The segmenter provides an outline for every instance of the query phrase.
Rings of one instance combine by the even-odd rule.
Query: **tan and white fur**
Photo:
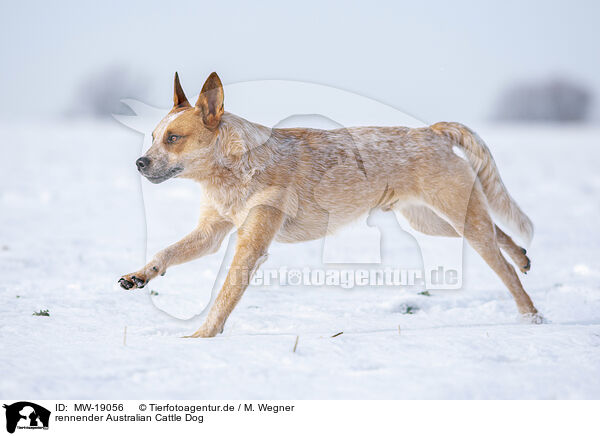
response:
[[[174,106],[153,132],[153,142],[147,153],[136,162],[139,172],[155,184],[173,177],[191,178],[202,185],[205,197],[199,223],[194,230],[180,241],[157,253],[151,262],[140,270],[122,277],[119,281],[124,289],[140,288],[170,267],[216,251],[228,233],[235,227],[238,232],[235,254],[228,275],[204,323],[191,337],[211,337],[221,332],[227,319],[248,286],[248,276],[241,278],[239,271],[255,271],[266,256],[272,241],[293,242],[317,239],[376,208],[401,212],[416,230],[431,235],[464,237],[502,280],[513,296],[520,313],[534,322],[540,322],[541,318],[511,265],[502,254],[503,249],[524,274],[529,270],[530,262],[524,250],[496,225],[490,215],[490,211],[527,243],[532,239],[533,225],[505,189],[492,156],[483,141],[467,127],[458,123],[441,122],[425,128],[387,127],[357,127],[333,130],[320,130],[304,128],[273,129],[256,124],[224,111],[223,85],[215,72],[206,81],[195,105],[189,103],[175,74]],[[454,146],[462,150],[466,159],[454,152]]]

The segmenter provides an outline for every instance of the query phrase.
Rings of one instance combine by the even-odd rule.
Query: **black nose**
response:
[[[150,164],[150,160],[146,157],[142,157],[138,159],[137,158],[136,165],[139,171],[146,167]]]

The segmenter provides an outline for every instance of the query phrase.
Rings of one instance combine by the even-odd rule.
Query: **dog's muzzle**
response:
[[[169,179],[177,175],[183,171],[183,167],[173,167],[159,172],[151,170],[151,160],[144,156],[136,160],[136,164],[138,171],[152,183],[157,184]]]

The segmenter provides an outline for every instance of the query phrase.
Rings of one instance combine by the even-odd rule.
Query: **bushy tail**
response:
[[[507,227],[516,232],[523,240],[528,245],[533,237],[533,223],[509,194],[501,178],[494,160],[487,146],[477,134],[462,124],[453,122],[440,122],[431,126],[432,130],[451,139],[459,148],[463,150],[468,160],[475,171],[482,186],[490,207],[494,213]]]

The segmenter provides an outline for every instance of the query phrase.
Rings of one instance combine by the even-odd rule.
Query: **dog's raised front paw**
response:
[[[146,285],[148,281],[143,274],[138,272],[136,273],[129,274],[120,278],[118,282],[123,289],[128,290],[133,288],[137,288],[141,289]]]

